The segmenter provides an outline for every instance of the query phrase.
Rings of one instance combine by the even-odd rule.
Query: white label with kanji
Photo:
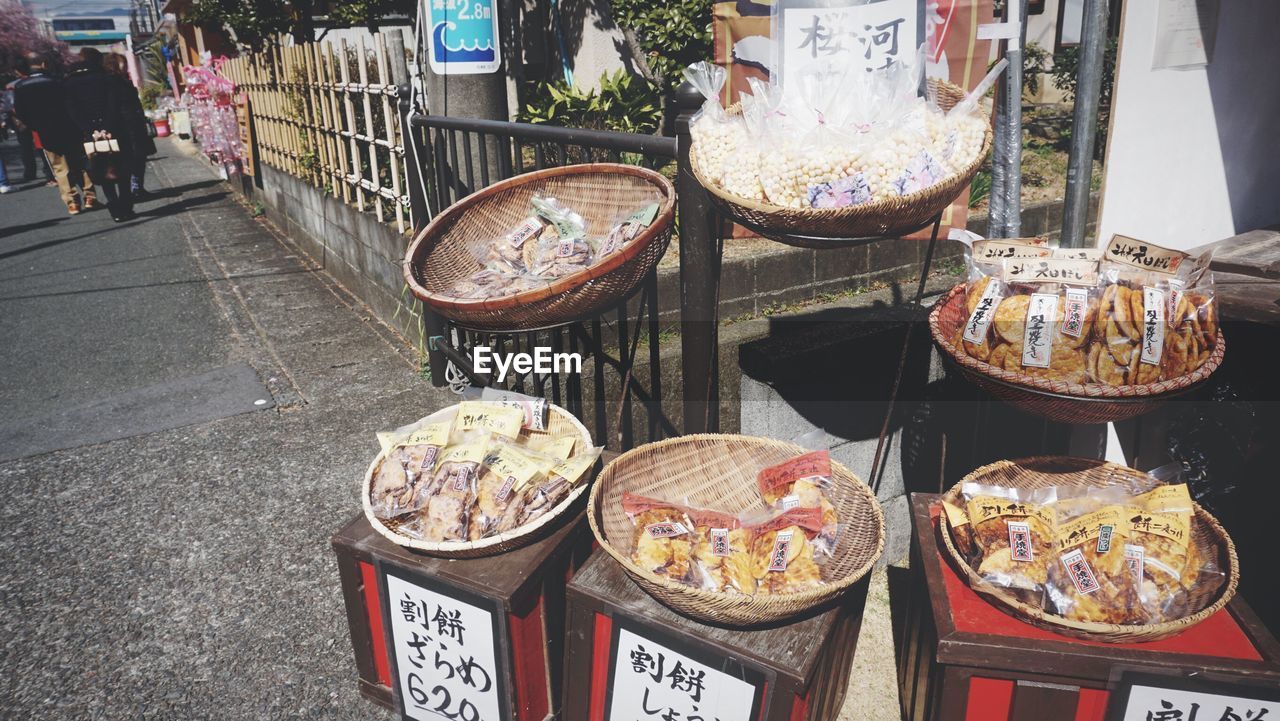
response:
[[[1141,362],[1157,366],[1160,362],[1164,345],[1165,317],[1165,295],[1162,289],[1150,287],[1143,287],[1144,312],[1141,353]]]
[[[776,49],[782,70],[782,92],[789,93],[798,86],[802,76],[808,73],[861,68],[869,71],[884,68],[896,62],[915,64],[920,23],[918,0],[883,0],[843,7],[780,7],[783,18],[781,43]]]
[[[1046,368],[1050,366],[1054,325],[1058,320],[1056,316],[1058,301],[1058,296],[1051,294],[1033,294],[1030,301],[1024,329],[1024,339],[1022,361],[1023,366]]]
[[[429,590],[389,574],[386,578],[393,648],[405,717],[426,721],[437,721],[442,718],[463,721],[498,721],[502,718],[492,612]]]
[[[636,719],[679,719],[683,721],[749,721],[757,689],[745,681],[698,662],[669,648],[621,628],[619,633],[613,672],[612,698],[608,718],[612,721],[632,721]]]
[[[1280,702],[1251,699],[1226,695],[1187,691],[1134,684],[1131,690],[1121,721],[1148,721],[1155,719],[1174,721],[1255,721],[1261,719],[1280,718]]]

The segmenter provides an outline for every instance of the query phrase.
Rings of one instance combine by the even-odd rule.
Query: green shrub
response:
[[[657,129],[661,113],[660,99],[654,87],[642,78],[628,74],[625,70],[620,69],[612,74],[601,74],[599,90],[584,91],[560,81],[553,83],[541,82],[533,85],[529,101],[519,115],[523,122],[633,133],[650,134]]]

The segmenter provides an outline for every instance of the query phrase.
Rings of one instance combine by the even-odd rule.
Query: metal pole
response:
[[[1107,37],[1109,0],[1085,0],[1084,16],[1070,150],[1068,165],[1063,226],[1060,245],[1064,247],[1083,247],[1088,217],[1090,184]]]
[[[677,188],[679,227],[679,260],[682,330],[681,334],[683,399],[683,433],[714,432],[717,426],[714,406],[718,403],[719,370],[716,363],[718,338],[717,314],[718,260],[715,256],[715,217],[705,190],[693,175],[690,163],[690,118],[702,102],[702,95],[686,82],[676,90],[678,162]]]
[[[1004,158],[1006,165],[1004,183],[1004,237],[1016,238],[1021,236],[1021,184],[1022,128],[1021,102],[1023,87],[1023,48],[1025,44],[1027,0],[1008,0],[1008,7],[1018,13],[1010,19],[1018,25],[1019,37],[1010,41],[1007,56],[1009,63],[1005,78],[1007,91],[1006,96],[1008,108],[1006,153]]]

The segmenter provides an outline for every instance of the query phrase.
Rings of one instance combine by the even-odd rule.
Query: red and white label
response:
[[[467,483],[469,475],[468,469],[464,467],[454,470],[451,476],[454,490],[459,491],[465,491],[467,487]]]
[[[499,502],[503,502],[511,492],[517,480],[514,475],[508,475],[503,484],[495,495],[495,499]]]
[[[780,502],[782,511],[789,510],[797,507],[801,504],[798,495],[792,494],[782,498]]]
[[[793,531],[778,531],[770,556],[770,564],[768,568],[769,571],[785,571],[788,563],[789,548],[791,543]]]
[[[1087,310],[1088,298],[1088,292],[1083,289],[1066,289],[1065,316],[1062,327],[1062,333],[1079,339],[1083,332],[1083,324]]]
[[[1126,564],[1134,576],[1135,581],[1141,582],[1143,577],[1145,560],[1145,550],[1143,546],[1129,544],[1125,544],[1124,549],[1124,556]]]
[[[1079,548],[1062,555],[1061,560],[1078,592],[1088,594],[1097,591],[1100,587],[1095,575],[1085,558],[1083,553]]]
[[[712,528],[710,531],[711,545],[713,556],[726,557],[730,555],[729,529],[725,528]]]
[[[1030,527],[1027,522],[1019,521],[1011,521],[1007,522],[1012,561],[1033,561],[1033,556]]]
[[[660,522],[647,525],[645,530],[651,538],[657,539],[677,537],[689,533],[688,529],[678,522]]]
[[[440,448],[436,446],[430,446],[427,449],[422,462],[420,465],[420,470],[427,471],[434,467],[435,461],[439,454]]]
[[[1185,284],[1182,279],[1177,278],[1173,278],[1168,281],[1169,286],[1167,307],[1166,308],[1166,318],[1172,323],[1177,321],[1177,311],[1183,292]]]
[[[510,235],[511,246],[518,248],[521,247],[528,239],[532,237],[543,227],[541,222],[535,218],[526,218]]]

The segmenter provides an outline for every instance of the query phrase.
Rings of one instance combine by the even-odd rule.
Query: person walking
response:
[[[20,60],[20,70],[26,75],[14,85],[14,114],[27,127],[39,135],[44,152],[52,166],[61,197],[71,215],[98,206],[93,182],[86,171],[80,130],[72,121],[66,107],[63,84],[50,74],[48,60],[40,54],[30,53]]]
[[[80,61],[64,81],[64,98],[67,111],[85,142],[110,139],[116,142],[119,151],[93,153],[87,163],[90,175],[103,189],[112,218],[118,223],[134,218],[130,171],[136,151],[136,125],[130,121],[129,103],[119,81],[111,79],[105,71],[102,52],[88,46],[80,51]]]
[[[7,122],[8,128],[13,130],[19,142],[20,157],[23,168],[23,182],[30,182],[36,179],[37,161],[43,170],[44,177],[47,185],[55,184],[52,168],[47,157],[42,153],[37,153],[40,148],[37,134],[13,116],[13,100],[14,88],[19,80],[27,76],[27,71],[23,63],[19,62],[15,72],[17,76],[6,84],[0,99],[0,113],[5,116],[3,122]]]
[[[156,153],[156,147],[150,133],[150,122],[142,106],[137,88],[133,84],[128,73],[127,62],[123,55],[113,53],[105,57],[105,65],[107,73],[111,79],[119,81],[121,94],[125,101],[125,113],[131,126],[134,145],[131,172],[131,191],[136,201],[148,194],[144,187],[147,157]]]

